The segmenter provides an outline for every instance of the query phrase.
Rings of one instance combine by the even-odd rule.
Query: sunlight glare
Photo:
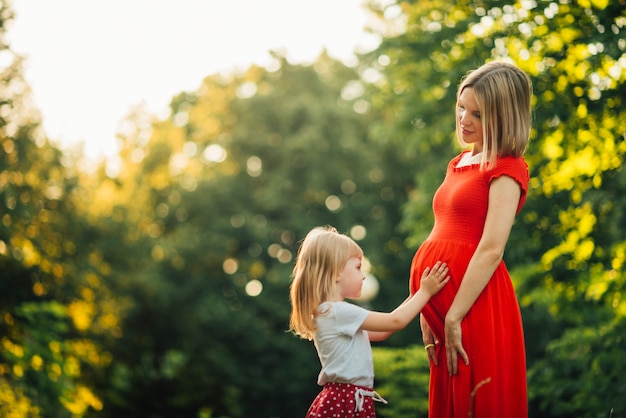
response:
[[[219,145],[215,144],[211,144],[204,150],[203,155],[206,161],[220,163],[224,161],[227,157],[227,153],[225,149]]]
[[[260,281],[255,279],[256,280],[252,280],[246,284],[245,289],[246,293],[250,296],[254,297],[258,296],[262,293],[263,289],[263,285]]]

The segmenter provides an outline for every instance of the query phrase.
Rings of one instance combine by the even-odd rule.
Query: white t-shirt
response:
[[[367,332],[360,329],[369,312],[365,309],[347,302],[324,302],[319,307],[321,314],[316,318],[317,324],[317,330],[314,338],[314,342],[322,367],[318,377],[318,384],[322,386],[327,382],[348,383],[372,388],[374,381],[373,363],[371,346]]]

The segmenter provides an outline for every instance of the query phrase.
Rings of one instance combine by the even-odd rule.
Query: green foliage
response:
[[[618,414],[625,409],[623,395],[626,389],[622,371],[626,367],[623,354],[626,347],[626,320],[622,317],[600,328],[592,327],[579,327],[566,331],[563,337],[548,344],[545,356],[536,363],[528,378],[535,383],[530,386],[535,410],[540,411],[543,416],[574,416],[584,418],[597,418],[610,416],[610,410]]]
[[[373,351],[376,376],[375,390],[388,401],[387,405],[376,404],[377,416],[390,418],[413,417],[426,417],[428,410],[428,397],[429,363],[423,345],[412,345],[405,348],[390,348],[374,347]]]
[[[4,399],[0,409],[4,416],[10,416],[14,408],[18,410],[19,416],[52,416],[62,417],[81,416],[90,407],[102,409],[101,403],[88,388],[80,383],[81,367],[81,357],[87,353],[91,344],[87,341],[72,340],[70,332],[70,320],[65,307],[57,302],[46,302],[40,303],[30,302],[16,308],[11,333],[2,339],[3,352],[0,357],[5,371],[9,369],[11,373],[4,373],[1,395]],[[10,393],[19,395],[12,400]]]
[[[3,89],[0,94],[0,207],[0,350],[0,415],[16,417],[81,417],[90,409],[102,409],[102,403],[92,392],[84,369],[100,366],[108,361],[107,352],[99,350],[97,339],[111,330],[111,324],[115,322],[115,303],[100,304],[108,295],[100,279],[107,271],[91,240],[97,232],[78,209],[80,201],[79,176],[59,151],[47,141],[41,130],[38,112],[30,106],[29,90],[22,76],[21,59],[3,43],[1,49],[6,61],[2,68]],[[5,2],[0,7],[0,26],[3,39],[5,25],[12,17],[11,9]]]

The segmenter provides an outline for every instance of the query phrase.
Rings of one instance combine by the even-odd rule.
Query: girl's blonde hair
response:
[[[318,308],[320,304],[334,296],[336,280],[350,258],[363,256],[362,249],[348,236],[338,233],[335,228],[327,226],[314,228],[305,237],[298,251],[297,259],[293,270],[290,291],[290,297],[292,308],[290,320],[290,331],[302,338],[311,340],[314,336],[316,329],[316,318],[320,313]]]
[[[495,165],[497,157],[511,156],[520,157],[525,151],[529,140],[531,125],[531,108],[532,84],[528,76],[522,70],[511,64],[496,61],[485,64],[470,73],[462,80],[457,93],[457,101],[465,88],[474,88],[474,94],[481,116],[483,135],[483,153],[481,161],[481,169],[488,169]],[[460,124],[457,116],[456,123],[457,139],[462,146],[467,146],[460,133]]]

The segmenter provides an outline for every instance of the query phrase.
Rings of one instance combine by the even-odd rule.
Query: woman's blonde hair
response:
[[[512,64],[494,61],[483,65],[477,69],[469,72],[460,85],[457,94],[457,101],[465,88],[473,88],[476,102],[480,110],[483,134],[483,153],[481,161],[481,169],[494,167],[497,157],[511,156],[520,157],[525,151],[529,140],[531,125],[531,108],[532,84],[528,76],[521,70]],[[460,133],[460,124],[457,117],[456,122],[457,139],[462,146],[467,146]]]
[[[338,233],[335,228],[327,226],[325,227],[316,227],[307,234],[299,249],[292,275],[292,280],[290,288],[290,297],[292,308],[290,320],[290,331],[299,336],[310,340],[314,337],[316,326],[315,318],[320,314],[318,306],[333,297],[335,290],[336,280],[350,258],[357,257],[362,257],[363,253],[361,248],[348,236]]]

